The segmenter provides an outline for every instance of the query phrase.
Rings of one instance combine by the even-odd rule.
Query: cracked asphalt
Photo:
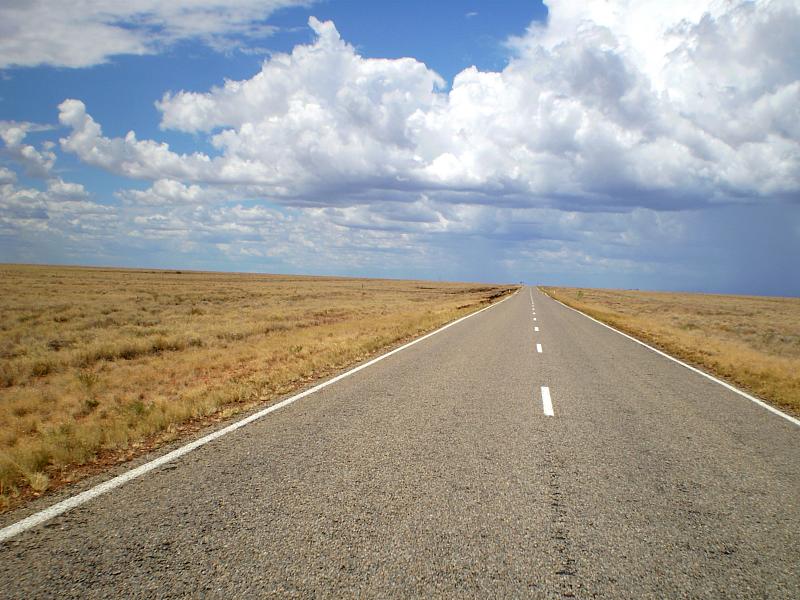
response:
[[[799,598],[800,586],[800,428],[716,384],[567,309],[529,287],[507,301],[203,447],[162,468],[0,544],[0,598],[350,597]],[[550,387],[555,416],[543,415],[540,386]],[[19,511],[2,517],[4,526],[26,515]]]

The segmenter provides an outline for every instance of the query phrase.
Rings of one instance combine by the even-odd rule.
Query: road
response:
[[[564,307],[529,287],[510,299],[77,508],[0,544],[0,597],[284,597],[289,596],[615,598],[800,598],[800,428],[713,382]],[[541,387],[549,389],[553,416],[545,414]],[[4,516],[4,526],[21,514]]]

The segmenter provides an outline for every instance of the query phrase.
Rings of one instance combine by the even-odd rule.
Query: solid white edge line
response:
[[[573,311],[578,313],[591,320],[639,344],[676,363],[681,365],[694,372],[710,380],[715,382],[771,412],[783,418],[797,426],[800,426],[800,420],[789,415],[759,399],[714,376],[707,373],[668,354],[632,336],[621,331],[586,314],[579,310],[569,306],[542,291],[542,293],[552,300]]]
[[[554,416],[553,406],[550,394],[549,388],[545,386],[541,386],[542,402],[543,407],[543,411],[546,416]]]
[[[537,342],[536,347],[538,353],[542,353],[542,346],[539,342],[538,344]]]
[[[259,411],[219,430],[211,433],[111,479],[35,513],[17,522],[0,529],[0,543],[110,491],[163,465],[177,459],[206,444],[253,422],[296,401],[312,394],[372,365],[427,339],[467,319],[475,316],[506,301],[516,295],[518,291],[502,300],[460,318],[416,339],[293,396]]]

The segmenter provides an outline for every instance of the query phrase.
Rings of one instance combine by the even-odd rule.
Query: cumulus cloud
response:
[[[82,184],[71,182],[66,182],[60,178],[55,178],[48,181],[47,190],[50,195],[54,198],[75,199],[85,198],[89,195]]]
[[[192,205],[213,203],[226,199],[231,199],[231,193],[227,191],[194,185],[187,185],[172,179],[158,179],[146,190],[122,190],[117,194],[126,204],[148,206],[171,206],[185,204]]]
[[[7,184],[16,182],[17,178],[16,173],[9,169],[4,167],[0,167],[0,184]]]
[[[375,223],[388,219],[405,227],[420,227],[401,210],[381,211],[377,206],[420,205],[420,199],[458,206],[550,207],[570,211],[680,210],[713,204],[797,198],[800,193],[800,72],[795,39],[800,26],[800,7],[789,0],[757,0],[753,2],[587,2],[578,6],[563,0],[550,0],[550,21],[532,25],[524,36],[508,40],[513,56],[504,70],[490,73],[469,67],[456,76],[450,89],[432,69],[411,58],[388,60],[362,57],[340,37],[333,23],[309,19],[317,40],[265,60],[259,73],[247,80],[227,82],[206,92],[166,93],[157,105],[162,114],[161,128],[206,135],[217,153],[176,154],[165,143],[138,139],[133,131],[123,138],[107,138],[79,100],[66,100],[60,107],[60,122],[71,129],[61,146],[87,162],[127,176],[160,182],[160,197],[203,199],[200,187],[235,188],[242,197],[265,198],[286,204],[339,208],[370,205]]]
[[[81,186],[59,180],[52,180],[46,191],[10,183],[0,184],[0,242],[6,239],[13,240],[13,246],[25,246],[28,239],[46,239],[48,244],[55,240],[85,242],[92,239],[107,240],[114,236],[114,230],[118,221],[115,209],[89,200]]]
[[[52,177],[43,189],[18,184],[13,171],[0,167],[0,253],[4,260],[35,262],[73,262],[141,266],[152,256],[169,256],[169,263],[208,268],[210,261],[275,271],[334,273],[347,269],[381,269],[384,274],[401,274],[408,257],[422,257],[429,251],[411,234],[374,230],[354,230],[333,222],[321,208],[284,208],[231,199],[218,189],[183,185],[174,181],[158,181],[148,190],[122,192],[123,203],[105,204],[94,200],[82,185]],[[331,256],[338,257],[334,265],[326,259]]]
[[[30,131],[49,131],[50,126],[27,122],[5,121],[0,121],[0,138],[4,144],[4,153],[24,168],[26,173],[34,177],[47,177],[55,164],[56,157],[50,142],[44,142],[40,150],[31,145],[22,143]]]
[[[0,67],[49,65],[67,67],[86,67],[106,62],[111,56],[125,54],[151,54],[181,40],[199,39],[215,47],[228,48],[236,39],[260,37],[271,34],[273,30],[266,22],[271,14],[284,7],[309,4],[310,0],[172,0],[166,2],[155,0],[88,0],[78,3],[65,3],[58,0],[38,0],[34,2],[4,2],[0,10]]]
[[[158,139],[107,136],[80,99],[69,99],[60,104],[61,148],[88,164],[144,183],[98,202],[86,189],[55,174],[53,146],[29,143],[39,124],[0,122],[1,154],[18,173],[0,165],[0,251],[6,260],[90,260],[118,264],[151,264],[316,273],[350,273],[494,280],[509,278],[609,286],[687,287],[800,294],[800,282],[790,279],[800,228],[796,206],[800,193],[800,70],[795,38],[800,26],[800,6],[785,0],[689,2],[551,0],[549,22],[532,24],[524,35],[508,40],[509,63],[499,72],[465,69],[449,84],[419,60],[366,58],[340,37],[333,23],[309,20],[316,39],[285,54],[272,54],[252,78],[225,82],[211,89],[167,92],[157,104],[164,132],[179,131],[200,138],[211,151],[179,153]],[[145,44],[143,52],[169,41],[166,26]],[[43,181],[17,183],[23,169]],[[143,21],[130,29],[137,36],[151,26]],[[741,244],[744,238],[770,240],[764,244]],[[127,9],[138,15],[142,5],[136,0]]]

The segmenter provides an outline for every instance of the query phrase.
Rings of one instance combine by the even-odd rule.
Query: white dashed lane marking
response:
[[[549,388],[545,386],[541,386],[541,390],[543,411],[546,416],[554,416],[554,412]]]

